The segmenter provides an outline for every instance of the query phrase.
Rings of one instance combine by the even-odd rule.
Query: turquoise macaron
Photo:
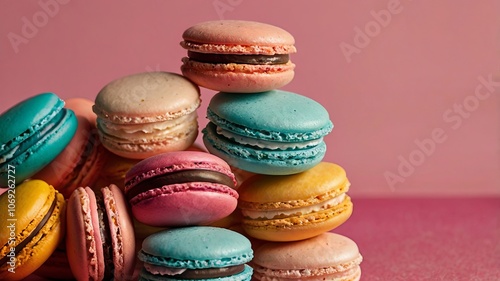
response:
[[[280,175],[295,174],[311,168],[323,160],[326,150],[326,145],[323,138],[334,129],[328,111],[319,103],[305,96],[291,92],[280,90],[271,91],[241,95],[243,94],[220,92],[213,96],[207,108],[207,117],[210,121],[203,130],[203,142],[209,152],[223,159],[230,165],[239,169],[259,174]]]
[[[213,280],[224,281],[244,281],[251,280],[253,269],[245,263],[252,261],[253,253],[250,242],[245,236],[228,229],[208,226],[191,226],[193,227],[173,228],[155,233],[147,237],[142,244],[142,248],[138,254],[139,260],[143,261],[144,265],[138,280],[150,281],[155,280],[188,280],[209,281]]]
[[[0,115],[0,186],[4,187],[16,185],[29,178],[48,164],[60,154],[72,139],[77,129],[77,118],[72,110],[64,108],[65,102],[53,93],[42,93],[27,99],[15,105]]]

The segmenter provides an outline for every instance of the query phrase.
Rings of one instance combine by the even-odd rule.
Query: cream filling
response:
[[[344,201],[346,195],[347,194],[343,193],[333,198],[310,206],[298,208],[294,208],[289,210],[270,210],[260,211],[254,210],[242,209],[242,215],[251,219],[273,219],[277,217],[288,217],[298,215],[303,215],[312,213],[327,209],[338,205]]]
[[[323,138],[308,141],[298,142],[276,142],[272,141],[260,140],[252,138],[245,137],[228,131],[223,129],[224,128],[217,127],[216,131],[218,135],[222,135],[241,144],[255,146],[261,148],[274,150],[299,149],[316,146],[322,142]]]
[[[0,164],[2,164],[6,162],[12,158],[15,154],[16,152],[19,148],[19,146],[17,146],[15,147],[8,152],[2,157],[0,157]]]
[[[167,275],[171,276],[181,274],[187,269],[183,268],[173,268],[161,266],[159,266],[147,263],[144,263],[144,266],[147,271],[153,274],[160,275]]]
[[[120,132],[127,134],[132,134],[140,132],[145,133],[153,133],[159,131],[172,130],[177,127],[183,124],[197,120],[197,112],[192,113],[175,119],[169,120],[150,123],[132,124],[121,124],[110,122],[104,119],[98,118],[97,122],[101,125],[101,127],[106,133],[113,134],[113,132],[119,133]]]

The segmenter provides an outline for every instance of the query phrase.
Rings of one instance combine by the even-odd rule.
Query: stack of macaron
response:
[[[223,20],[199,23],[184,31],[182,45],[188,55],[182,59],[181,74],[160,71],[131,74],[111,81],[100,90],[93,101],[79,98],[64,101],[52,93],[39,94],[19,103],[0,115],[0,187],[10,188],[0,196],[0,224],[7,232],[0,232],[0,280],[19,280],[33,273],[49,278],[91,280],[359,280],[361,256],[355,242],[331,231],[350,217],[353,206],[347,192],[350,185],[343,167],[323,160],[327,149],[324,138],[334,129],[328,111],[318,102],[303,95],[279,89],[292,81],[295,67],[289,56],[296,52],[294,36],[279,27],[259,22]],[[206,114],[209,122],[201,132],[205,149],[195,143],[199,133],[197,109],[201,106],[200,87],[218,91],[209,101]],[[17,218],[16,227],[10,227],[8,215]]]
[[[295,66],[288,55],[295,53],[294,38],[289,32],[275,26],[256,22],[223,20],[199,23],[184,31],[181,46],[187,50],[187,57],[183,58],[182,73],[200,86],[217,91],[210,101],[207,110],[208,125],[203,129],[203,141],[208,151],[224,160],[232,167],[255,174],[243,182],[238,188],[242,227],[247,236],[261,241],[256,249],[253,263],[255,280],[291,280],[305,278],[309,280],[359,280],[361,274],[359,265],[362,259],[356,244],[348,238],[330,231],[345,222],[351,215],[353,206],[347,192],[350,185],[343,168],[336,164],[322,161],[326,151],[326,145],[323,139],[333,128],[328,112],[322,105],[306,96],[278,89],[293,80]]]

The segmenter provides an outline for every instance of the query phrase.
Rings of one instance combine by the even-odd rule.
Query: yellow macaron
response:
[[[44,263],[54,251],[64,235],[64,224],[65,202],[63,196],[50,185],[40,180],[27,180],[14,189],[10,189],[0,196],[0,235],[0,276],[0,280],[20,280],[29,275]]]
[[[351,216],[353,207],[350,197],[346,194],[350,185],[344,169],[335,163],[322,162],[312,168],[297,174],[280,176],[264,175],[256,175],[246,180],[239,189],[239,206],[244,217],[242,223],[247,234],[255,238],[270,241],[292,241],[310,238],[331,230],[345,222]]]

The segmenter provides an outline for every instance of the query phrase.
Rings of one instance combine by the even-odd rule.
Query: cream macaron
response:
[[[98,93],[93,110],[97,115],[97,127],[100,138],[104,146],[113,153],[126,158],[137,159],[144,159],[159,153],[182,150],[192,146],[198,134],[197,109],[200,105],[200,88],[182,75],[166,72],[144,72],[123,77],[109,83]]]

